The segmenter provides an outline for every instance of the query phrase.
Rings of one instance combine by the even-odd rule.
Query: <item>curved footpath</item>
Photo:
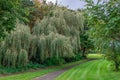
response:
[[[66,71],[76,66],[84,63],[92,60],[96,60],[94,59],[88,59],[88,60],[81,62],[78,64],[77,64],[63,68],[63,69],[50,73],[47,74],[40,77],[38,77],[32,80],[53,80],[61,74]]]

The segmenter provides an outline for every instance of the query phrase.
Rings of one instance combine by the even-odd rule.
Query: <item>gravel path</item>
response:
[[[49,73],[40,77],[38,77],[32,80],[53,80],[61,74],[66,71],[76,66],[84,63],[95,59],[88,59],[87,61],[81,62],[78,64],[74,64],[76,65],[69,66],[57,71]]]

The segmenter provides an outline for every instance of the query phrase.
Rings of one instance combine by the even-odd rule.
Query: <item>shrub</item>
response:
[[[53,57],[54,58],[50,58],[46,59],[44,63],[48,66],[55,65],[61,65],[65,63],[65,60],[63,58],[59,58]]]

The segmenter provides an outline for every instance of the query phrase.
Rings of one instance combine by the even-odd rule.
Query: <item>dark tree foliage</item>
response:
[[[20,3],[21,3],[22,0],[0,0],[0,39],[3,39],[7,34],[11,32],[11,30],[14,30],[15,26],[17,20],[16,19],[22,20],[26,20],[26,18],[25,18],[21,15],[26,13],[25,12],[24,8],[22,8]]]
[[[80,49],[82,53],[82,57],[85,58],[87,58],[87,54],[94,49],[94,46],[92,40],[90,40],[88,35],[84,33],[85,34],[81,34],[80,36],[81,48],[82,49]]]

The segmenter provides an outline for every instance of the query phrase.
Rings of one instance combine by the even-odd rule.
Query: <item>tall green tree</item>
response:
[[[82,12],[84,16],[84,27],[83,31],[80,35],[80,41],[81,45],[80,43],[81,47],[80,52],[82,53],[82,57],[85,58],[87,58],[87,54],[91,51],[93,51],[94,47],[94,45],[92,41],[89,37],[89,34],[87,32],[89,31],[89,27],[88,24],[89,26],[88,22],[88,18],[87,13],[85,13],[86,10],[85,9],[83,10],[78,9],[78,11]]]
[[[87,54],[94,49],[94,46],[92,40],[89,39],[89,36],[86,32],[88,31],[84,32],[84,33],[80,35],[80,41],[81,45],[80,43],[81,47],[80,52],[82,53],[82,57],[85,58],[87,58]]]
[[[16,18],[17,19],[25,20],[27,18],[23,18],[25,17],[21,15],[25,13],[25,12],[24,8],[21,8],[21,1],[23,0],[0,0],[0,37],[1,39],[5,37],[6,35],[7,34],[11,32],[11,30],[14,30],[16,22]]]
[[[36,0],[22,0],[21,5],[22,3],[22,7],[27,9],[29,11],[29,15],[25,16],[29,21],[25,24],[28,24],[29,25],[31,33],[33,32],[33,28],[35,25],[37,21],[41,21],[45,16],[47,16],[52,8],[52,5],[46,3],[46,1]]]
[[[94,0],[85,0],[83,1],[87,2],[87,9],[86,13],[88,13],[89,19],[89,24],[90,28],[89,33],[90,37],[92,38],[95,43],[96,46],[99,51],[102,51],[102,53],[106,53],[106,55],[107,59],[111,60],[114,64],[116,70],[119,70],[120,60],[120,7],[119,9],[120,4],[120,0],[97,0],[97,2],[94,2]]]

